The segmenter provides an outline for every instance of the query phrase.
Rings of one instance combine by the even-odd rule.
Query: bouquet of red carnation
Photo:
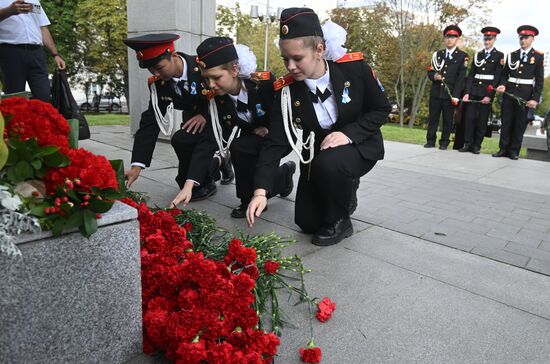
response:
[[[0,110],[7,119],[6,127],[4,131],[4,138],[16,138],[23,141],[35,137],[39,146],[56,146],[66,153],[69,147],[68,137],[70,131],[70,127],[68,123],[51,104],[37,100],[31,100],[21,97],[12,97],[3,100],[0,104]]]

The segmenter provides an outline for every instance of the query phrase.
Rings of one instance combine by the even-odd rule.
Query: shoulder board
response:
[[[354,61],[363,60],[363,53],[361,52],[355,52],[351,53],[348,53],[343,56],[334,62],[338,63],[342,63]]]
[[[544,52],[537,50],[534,51],[539,54],[544,55]]]
[[[161,78],[158,76],[152,76],[150,77],[149,77],[147,81],[149,86],[159,80]]]
[[[274,90],[276,91],[283,88],[284,87],[291,84],[295,81],[292,75],[291,74],[287,74],[287,75],[281,77],[277,79],[274,83]]]
[[[261,72],[256,72],[251,74],[251,78],[256,80],[260,80],[265,81],[270,79],[270,77],[271,73],[268,71],[263,71]]]

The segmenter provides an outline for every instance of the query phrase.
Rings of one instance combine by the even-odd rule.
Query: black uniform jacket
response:
[[[303,142],[307,139],[312,130],[315,134],[315,154],[320,153],[320,146],[324,138],[332,132],[337,131],[343,132],[352,142],[364,159],[369,160],[379,160],[384,158],[384,146],[380,128],[387,120],[391,107],[381,85],[370,66],[365,61],[355,61],[340,63],[329,61],[330,80],[337,103],[338,119],[329,131],[321,128],[317,118],[307,85],[302,81],[295,81],[289,85],[291,95],[293,123],[303,130]],[[269,191],[273,189],[272,185],[281,158],[288,153],[289,144],[284,130],[281,106],[281,90],[277,91],[270,124],[270,131],[259,157],[255,179],[255,188],[263,188]],[[344,103],[343,97],[345,88],[350,98],[349,102]],[[306,160],[309,156],[308,151],[303,151],[303,155]]]
[[[215,97],[220,125],[222,126],[223,138],[227,141],[235,125],[241,129],[240,135],[244,135],[251,134],[254,129],[262,126],[269,129],[269,121],[274,99],[274,91],[273,86],[274,76],[270,73],[267,79],[244,79],[243,82],[248,94],[248,109],[252,115],[252,120],[249,122],[238,117],[237,110],[233,101],[228,94]],[[198,142],[192,157],[187,178],[196,181],[201,181],[205,178],[209,168],[213,153],[218,149],[213,133],[211,119],[209,115],[204,132],[204,137]]]
[[[500,85],[506,85],[506,91],[512,94],[520,97],[527,101],[532,100],[539,102],[540,100],[544,82],[544,56],[540,51],[536,51],[532,48],[528,54],[525,62],[521,61],[515,70],[511,70],[509,67],[509,63],[513,65],[520,59],[521,53],[521,49],[516,50],[509,55],[511,58],[511,62],[507,62],[504,66],[500,83]],[[528,79],[534,79],[534,85],[529,85],[519,84],[515,82],[510,82],[509,78]]]
[[[188,91],[185,90],[181,84],[177,84],[172,80],[164,81],[150,77],[149,82],[154,82],[156,87],[159,109],[164,115],[169,104],[173,102],[175,109],[184,110],[182,122],[199,113],[207,118],[207,101],[202,92],[204,80],[196,63],[196,57],[177,52],[186,60],[187,66],[187,82]],[[151,162],[153,153],[160,130],[153,109],[152,104],[150,99],[148,109],[142,113],[139,128],[134,137],[134,141],[132,153],[132,162],[138,162],[143,164],[148,167]],[[181,96],[176,93],[175,86],[180,90]]]
[[[450,98],[443,84],[443,80],[446,83],[453,97],[460,98],[464,89],[466,72],[468,61],[468,55],[463,51],[456,48],[452,55],[452,59],[450,60],[445,59],[446,53],[446,49],[440,50],[437,53],[437,63],[445,62],[441,71],[438,72],[442,75],[442,81],[439,81],[434,80],[434,76],[436,72],[432,67],[429,67],[428,72],[428,76],[432,83],[430,93],[430,97],[444,99],[450,99]]]
[[[485,58],[485,50],[482,50],[475,55],[475,58],[471,65],[470,71],[466,80],[465,94],[469,94],[470,96],[485,97],[494,97],[494,91],[489,91],[488,86],[491,85],[494,90],[499,84],[504,62],[504,54],[494,48],[493,48],[488,58]],[[491,75],[495,78],[492,80],[487,80],[475,78],[475,75]],[[483,63],[478,67],[476,64],[476,60],[478,64]]]

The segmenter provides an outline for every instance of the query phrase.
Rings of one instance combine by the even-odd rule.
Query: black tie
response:
[[[448,52],[446,54],[446,59],[450,60],[451,58],[451,54],[452,53]]]
[[[243,102],[239,100],[237,102],[237,111],[241,113],[247,113],[248,111],[248,105]]]
[[[322,103],[323,102],[331,96],[331,93],[327,87],[324,92],[321,92],[317,87],[316,89],[316,94],[310,91],[309,92],[311,98],[314,103],[318,103],[319,98],[320,99]]]
[[[486,52],[485,58],[487,58],[485,59],[489,58],[490,54],[490,52]]]
[[[524,52],[521,53],[521,58],[522,62],[526,62],[526,58],[527,54]]]
[[[181,96],[186,92],[185,87],[185,80],[181,80],[177,82],[174,82],[174,89],[177,95]]]

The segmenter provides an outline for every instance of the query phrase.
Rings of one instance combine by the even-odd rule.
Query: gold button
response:
[[[521,71],[517,72],[520,74],[523,72]]]
[[[523,67],[523,64],[520,64],[520,67]]]
[[[444,78],[446,77],[442,77],[442,80],[446,79]]]
[[[344,85],[346,87],[350,87],[351,83],[348,81],[346,81]]]
[[[227,118],[228,119],[230,120],[231,119],[231,115],[228,115]]]
[[[301,104],[299,100],[297,100],[294,102],[294,106],[296,107],[299,107]]]
[[[295,121],[297,123],[301,123],[301,119],[300,118],[296,118]]]
[[[198,67],[194,67],[193,70],[194,72],[198,72],[199,70],[199,68]]]
[[[486,68],[482,68],[483,72],[485,69]]]

